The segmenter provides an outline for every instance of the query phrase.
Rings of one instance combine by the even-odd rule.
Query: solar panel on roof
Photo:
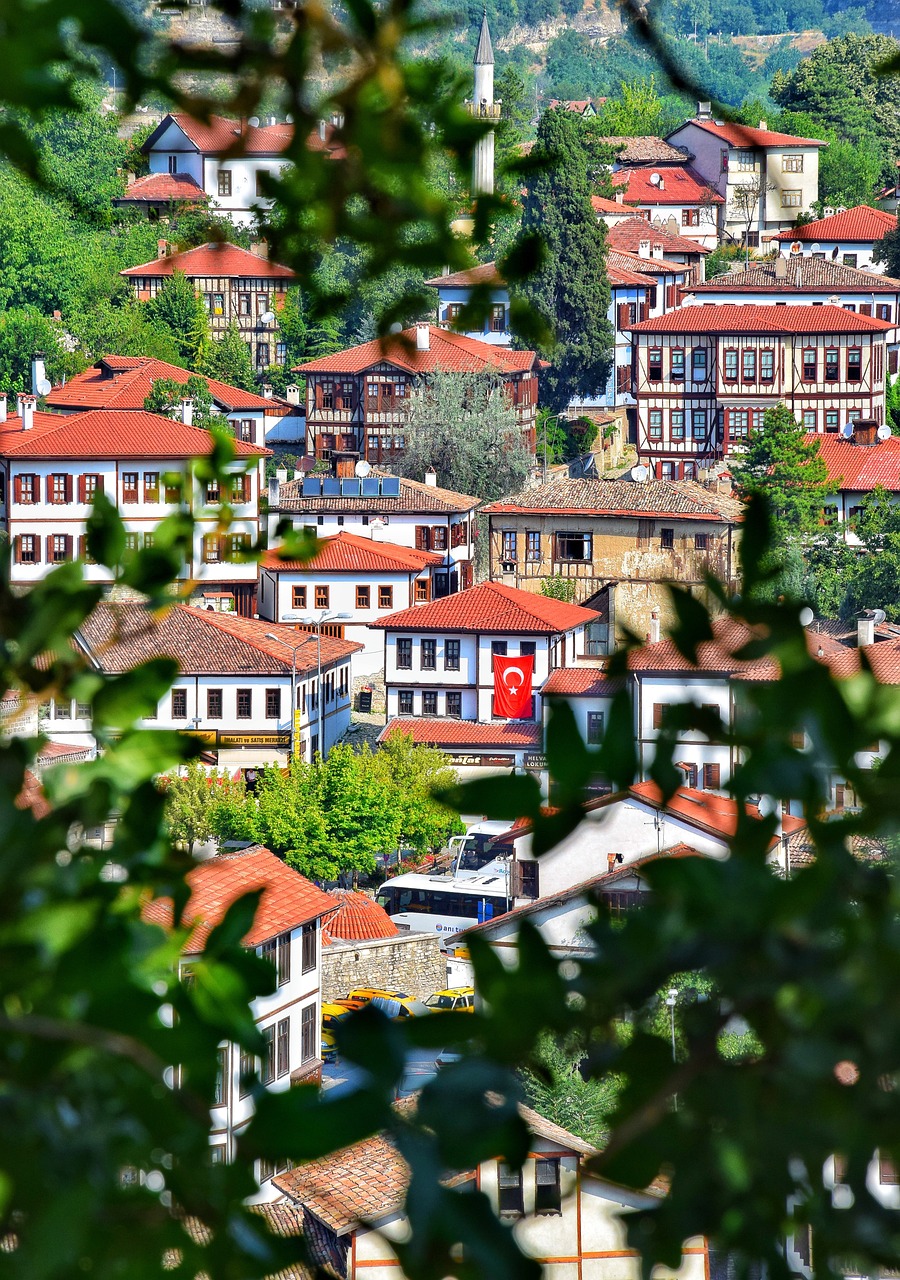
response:
[[[326,477],[323,481],[323,496],[340,496],[340,483],[338,479]]]
[[[362,479],[362,496],[377,497],[379,494],[379,477],[366,477]]]
[[[357,478],[353,479],[342,479],[340,485],[341,495],[347,497],[354,497],[360,495],[360,480]]]
[[[381,491],[383,496],[388,497],[400,497],[400,481],[398,477],[383,477],[382,482]]]
[[[321,490],[321,481],[317,478],[304,478],[302,486],[302,493],[304,497],[315,497],[320,496]]]

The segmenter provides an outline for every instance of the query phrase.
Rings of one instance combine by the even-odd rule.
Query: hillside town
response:
[[[460,241],[475,234],[479,200],[516,200],[525,228],[547,222],[548,257],[524,276],[507,244],[477,243],[470,262],[424,278],[424,299],[377,332],[361,323],[350,343],[311,307],[302,270],[277,260],[280,183],[290,182],[294,120],[163,111],[148,120],[107,212],[134,232],[134,259],[155,239],[156,256],[117,269],[115,308],[141,318],[125,340],[90,352],[60,312],[19,335],[0,400],[0,533],[8,562],[7,613],[58,580],[96,594],[68,640],[66,678],[0,690],[4,751],[36,743],[15,808],[42,824],[67,811],[78,768],[100,770],[121,732],[96,716],[93,682],[122,683],[145,665],[172,672],[137,703],[136,731],[189,743],[188,760],[155,771],[170,840],[189,865],[182,884],[139,894],[139,921],[156,929],[185,988],[229,937],[267,963],[271,982],[248,1005],[259,1049],[222,1037],[209,1122],[209,1165],[247,1168],[254,1187],[242,1198],[275,1237],[302,1240],[307,1262],[279,1275],[364,1280],[376,1266],[406,1277],[415,1158],[384,1129],[312,1158],[270,1158],[246,1143],[261,1098],[308,1086],[329,1104],[364,1095],[380,1067],[354,1056],[359,1016],[402,1026],[450,1012],[482,1027],[484,952],[502,969],[525,964],[535,937],[563,971],[595,962],[597,919],[624,922],[647,908],[661,864],[725,864],[749,822],[772,885],[790,883],[814,861],[824,815],[852,822],[892,748],[880,720],[848,773],[823,763],[819,812],[811,819],[807,795],[746,791],[744,727],[789,671],[730,610],[743,595],[752,506],[765,493],[786,561],[771,572],[772,601],[803,601],[801,646],[815,676],[887,699],[900,681],[900,277],[897,188],[877,203],[829,208],[820,198],[819,165],[830,140],[733,121],[707,100],[665,135],[585,136],[559,170],[590,164],[570,180],[545,166],[598,117],[591,99],[549,99],[522,154],[545,162],[513,183],[499,161],[505,104],[495,92],[493,38],[486,8],[476,38],[468,116],[488,126],[473,143],[468,206],[453,225]],[[670,1192],[665,1171],[635,1187],[597,1171],[615,1101],[573,1104],[570,1090],[591,1089],[591,1045],[567,1046],[558,1038],[567,1076],[523,1068],[513,1111],[529,1135],[517,1161],[498,1149],[442,1168],[442,1190],[478,1194],[548,1280],[637,1280],[641,1263],[627,1230],[628,1215],[653,1215]],[[468,1051],[457,1023],[443,1048],[424,1030],[404,1044],[391,1101],[402,1122]],[[542,824],[569,800],[554,772],[554,722],[581,738],[580,820],[548,845]],[[702,1230],[684,1239],[679,1263],[653,1272],[666,1280],[732,1280],[738,1257]],[[111,886],[129,881],[119,817],[94,803],[78,831]],[[688,949],[680,982],[657,995],[666,1053],[680,1053],[681,1019],[704,995]],[[338,108],[301,142],[336,174],[355,161]],[[788,1275],[813,1280],[815,1230],[786,1211],[779,1246]],[[900,1208],[896,1165],[875,1152],[865,1175],[878,1211]],[[857,865],[883,870],[896,850],[861,826],[849,843]],[[626,786],[603,753],[614,727],[634,764]],[[822,1177],[837,1206],[845,1183],[844,1152],[832,1148]],[[712,618],[692,650],[677,634],[690,608]],[[751,1058],[752,1018],[736,1011],[723,1025]],[[551,299],[555,344],[521,319]],[[798,758],[821,748],[815,724],[786,734]],[[151,570],[176,545],[180,565],[158,596]],[[531,810],[490,809],[491,789],[534,798]],[[116,511],[121,543],[99,550],[98,518]],[[179,227],[211,216],[217,234],[187,245]],[[237,934],[233,906],[245,893],[258,895],[252,921]],[[16,1222],[0,1231],[0,1257],[19,1248]],[[670,788],[660,767],[663,743],[678,774]]]

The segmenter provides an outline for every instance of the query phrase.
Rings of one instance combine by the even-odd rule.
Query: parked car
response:
[[[349,1016],[352,1010],[342,1003],[336,1002],[324,1002],[322,1008],[321,1057],[327,1061],[333,1059],[336,1054],[336,1034],[338,1026]]]
[[[421,1016],[431,1014],[433,1010],[420,1001],[407,996],[399,996],[386,994],[373,997],[370,1003],[391,1019],[406,1018],[412,1016]]]
[[[360,1005],[371,1002],[376,996],[388,999],[410,999],[409,994],[403,991],[395,989],[384,989],[372,987],[361,987],[351,990],[346,998],[349,1001],[358,1001]]]
[[[425,1003],[432,1011],[467,1011],[474,1012],[474,989],[470,986],[460,986],[462,987],[449,988],[435,992],[426,999]]]

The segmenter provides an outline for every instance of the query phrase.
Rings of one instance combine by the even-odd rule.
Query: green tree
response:
[[[549,575],[541,579],[540,588],[541,594],[546,597],[563,601],[569,603],[575,603],[576,585],[575,580],[561,575]]]
[[[599,134],[623,137],[649,135],[664,137],[685,120],[685,105],[681,99],[673,95],[661,96],[658,90],[656,76],[652,74],[622,84],[620,94],[604,103],[589,125]],[[698,21],[706,21],[699,16],[704,12],[709,14],[709,0],[691,0],[691,11],[696,13]]]
[[[543,399],[555,412],[565,409],[573,397],[590,395],[605,387],[612,360],[612,331],[608,316],[610,292],[606,268],[606,226],[594,214],[585,175],[586,155],[575,116],[563,109],[543,113],[533,158],[547,166],[529,178],[523,214],[523,236],[538,235],[544,240],[544,257],[537,271],[522,285],[520,293],[551,326],[555,340],[543,350],[552,365],[542,380]]]
[[[84,361],[66,349],[61,323],[47,319],[32,308],[22,309],[13,308],[0,313],[0,384],[6,392],[31,391],[31,359],[38,351],[44,354],[48,377],[52,383],[58,383],[66,376],[79,372],[84,366]]]
[[[162,781],[166,802],[166,822],[171,837],[178,847],[185,848],[189,854],[193,854],[195,845],[205,843],[217,837],[216,808],[224,805],[237,806],[245,795],[244,780],[235,781],[226,773],[208,772],[198,760],[191,760],[183,771],[169,776]]]
[[[208,376],[232,386],[250,391],[255,389],[256,383],[248,346],[241,334],[236,322],[232,320],[222,337],[209,343],[203,370]]]
[[[827,479],[827,467],[819,452],[818,440],[811,438],[786,405],[781,404],[765,412],[762,426],[751,432],[744,454],[733,462],[731,468],[735,488],[744,499],[764,493],[771,506],[779,543],[811,534],[819,528],[824,500],[832,488]]]
[[[434,801],[434,794],[455,784],[456,776],[451,760],[446,754],[428,746],[414,744],[411,735],[392,734],[371,757],[371,767],[375,776],[382,779],[391,789],[399,812],[399,844],[422,853],[438,851],[451,835],[463,833],[465,829],[456,814]]]
[[[525,447],[514,407],[508,403],[501,379],[489,373],[463,374],[437,371],[410,396],[404,428],[406,447],[399,465],[402,474],[421,479],[429,468],[435,469],[441,486],[489,500],[520,489],[532,466],[532,458]]]
[[[528,1104],[541,1115],[599,1148],[604,1146],[610,1134],[610,1122],[625,1084],[624,1077],[606,1076],[600,1079],[582,1076],[581,1065],[587,1058],[586,1049],[573,1038],[561,1040],[545,1033],[539,1039],[531,1066],[523,1070],[522,1077]]]
[[[195,370],[201,368],[207,355],[209,340],[209,326],[203,303],[192,285],[184,274],[176,270],[154,297],[143,304],[147,318],[170,332],[178,348],[181,363]]]
[[[900,230],[896,229],[886,233],[884,237],[873,246],[873,257],[875,261],[884,263],[886,274],[896,277],[897,273],[900,269]]]
[[[331,847],[340,857],[341,874],[345,877],[359,873],[368,874],[374,870],[377,856],[392,852],[399,846],[401,831],[400,814],[392,788],[372,767],[372,755],[367,746],[358,754],[347,744],[332,746],[326,760],[319,765],[319,795]]]
[[[189,399],[193,401],[192,424],[207,430],[223,427],[222,417],[214,412],[212,397],[206,380],[198,375],[191,375],[183,384],[171,378],[160,378],[153,381],[143,406],[146,411],[179,420],[182,413],[182,399]]]

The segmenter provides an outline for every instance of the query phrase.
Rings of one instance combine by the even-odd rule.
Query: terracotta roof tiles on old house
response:
[[[775,334],[801,335],[808,333],[885,333],[894,327],[892,322],[878,319],[829,304],[815,307],[801,304],[713,303],[706,305],[685,305],[665,314],[627,326],[636,333]]]
[[[150,357],[105,356],[85,371],[70,378],[63,384],[52,389],[45,399],[52,408],[86,410],[95,408],[141,410],[154,382],[161,379],[169,379],[183,385],[194,375],[190,371]],[[228,410],[245,409],[261,410],[279,416],[293,408],[285,401],[264,396],[203,376],[214,402]]]
[[[622,137],[608,136],[598,137],[597,141],[615,149],[617,161],[622,164],[683,164],[692,157],[686,148],[675,145],[659,137],[648,135],[646,136],[626,136]]]
[[[467,269],[428,279],[424,283],[428,286],[437,288],[444,287],[469,287],[477,285],[490,285],[505,287],[505,282],[500,275],[495,262],[490,262]]]
[[[737,499],[712,492],[695,481],[651,481],[641,484],[626,480],[561,480],[544,484],[486,505],[482,510],[488,514],[542,513],[547,512],[576,515],[644,516],[649,515],[708,521],[740,521],[743,516],[743,506]]]
[[[652,277],[662,275],[677,275],[687,276],[693,271],[689,265],[662,258],[644,258],[635,253],[625,252],[610,245],[607,252],[607,267],[612,280],[612,271],[632,272],[642,277],[645,286],[652,287],[657,283]]]
[[[314,573],[323,572],[346,573],[380,572],[389,573],[417,573],[429,566],[441,564],[445,560],[442,553],[419,550],[381,542],[348,532],[343,531],[335,535],[319,539],[314,558],[308,561],[281,560],[276,549],[266,552],[262,562],[264,567],[275,572],[284,571]]]
[[[676,817],[682,818],[704,830],[725,839],[731,839],[736,833],[738,812],[737,803],[733,798],[710,792],[681,786],[665,804],[660,789],[655,782],[634,783],[628,790],[628,794],[638,800],[646,802]],[[805,825],[802,819],[784,815],[782,819],[783,831],[787,834],[800,829]],[[748,804],[745,811],[752,817],[759,817],[758,809]],[[777,837],[773,837],[773,846],[777,841]]]
[[[636,254],[642,242],[649,241],[651,248],[661,247],[664,252],[697,255],[702,255],[711,251],[698,242],[667,231],[662,228],[654,226],[646,219],[639,217],[634,217],[609,228],[607,237],[610,248]]]
[[[366,893],[350,890],[337,889],[327,892],[332,904],[332,910],[322,921],[322,945],[345,941],[359,941],[397,936],[399,930],[385,910]]]
[[[292,139],[294,131],[293,126],[287,123],[263,126],[250,124],[242,120],[212,115],[205,121],[198,120],[186,113],[169,113],[143,145],[142,150],[148,151],[158,136],[172,119],[200,151],[211,153],[238,152],[249,155],[279,155],[286,149]]]
[[[771,130],[734,123],[694,118],[686,122],[714,135],[734,147],[751,149],[761,147],[823,147],[828,144],[821,140],[793,136]],[[675,132],[686,126],[682,125]]]
[[[33,426],[26,431],[17,415],[9,417],[0,426],[0,456],[24,459],[190,459],[208,456],[213,450],[214,440],[207,430],[141,410],[107,410],[89,411],[70,415],[35,413]],[[268,455],[270,451],[263,447],[235,440],[233,446],[236,458],[257,458]]]
[[[223,920],[228,909],[238,897],[256,890],[263,890],[251,927],[242,940],[246,946],[252,947],[326,914],[333,904],[327,895],[266,848],[257,845],[235,853],[221,854],[197,865],[188,872],[186,878],[191,893],[179,923],[193,929],[184,947],[185,954],[196,954],[202,951],[213,928]],[[143,909],[143,919],[166,928],[173,927],[173,902],[168,898],[148,900]]]
[[[891,436],[870,446],[860,444],[851,439],[847,440],[838,435],[811,435],[807,438],[818,442],[820,456],[826,464],[829,481],[846,491],[869,492],[879,486],[893,492],[900,491],[900,437]]]
[[[778,233],[773,239],[779,241],[797,241],[804,243],[816,241],[837,242],[874,242],[880,240],[888,233],[897,229],[898,221],[897,216],[867,205],[861,205]]]
[[[305,636],[291,627],[177,604],[160,616],[153,616],[140,603],[101,601],[78,630],[83,649],[108,673],[121,673],[154,656],[175,657],[183,674],[222,674],[228,672],[262,675],[280,675],[291,672],[292,648],[297,644],[296,669],[300,674],[317,670],[317,644],[315,635]],[[360,644],[324,635],[320,638],[322,665],[325,670],[363,648]],[[282,637],[284,644],[268,638],[267,633]]]
[[[492,582],[485,582],[452,595],[388,615],[370,624],[377,628],[425,631],[450,631],[529,634],[534,633],[554,634],[571,630],[596,620],[596,611]]]
[[[409,736],[415,745],[429,745],[445,749],[469,749],[489,747],[498,751],[526,748],[540,752],[543,742],[543,730],[541,724],[524,721],[499,721],[486,724],[447,718],[407,717],[393,717],[378,736],[379,743],[399,734]]]
[[[177,253],[165,255],[149,262],[124,269],[119,274],[126,277],[169,277],[177,270],[189,278],[229,277],[280,280],[286,284],[296,278],[291,268],[260,257],[238,246],[227,243],[210,242],[198,247]]]
[[[117,205],[135,202],[189,202],[206,203],[211,198],[188,173],[151,173],[138,178],[127,187],[124,195],[113,198],[113,204]]]
[[[900,293],[900,280],[870,271],[848,267],[835,261],[800,255],[791,257],[751,263],[706,282],[690,285],[691,294],[710,295],[730,291],[802,293],[848,291],[882,293]],[[780,263],[781,276],[776,270],[776,261]]]
[[[659,205],[706,204],[711,205],[724,204],[724,199],[695,171],[689,166],[656,167],[651,166],[623,169],[613,174],[611,180],[614,187],[624,189],[624,200],[629,203],[649,203]]]
[[[581,666],[556,668],[549,676],[542,687],[542,697],[611,697],[626,686],[621,678],[608,678],[603,667]]]
[[[307,363],[296,367],[300,373],[360,373],[378,363],[389,363],[412,374],[425,374],[437,371],[476,373],[484,371],[493,371],[499,374],[532,371],[537,365],[538,358],[533,351],[518,351],[493,345],[432,325],[422,325],[428,332],[428,347],[417,346],[417,326]]]

